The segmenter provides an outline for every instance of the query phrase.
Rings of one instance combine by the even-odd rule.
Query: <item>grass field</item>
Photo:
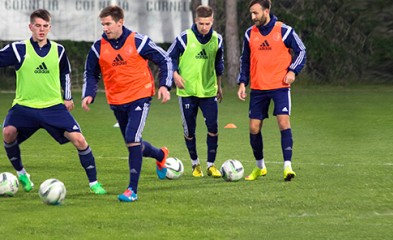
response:
[[[253,182],[240,181],[232,183],[206,177],[197,180],[191,176],[191,166],[183,139],[180,116],[177,99],[172,92],[172,102],[162,105],[154,99],[143,137],[157,147],[168,146],[171,155],[183,160],[186,169],[183,178],[173,181],[156,179],[154,160],[144,159],[138,194],[139,200],[134,203],[119,203],[116,196],[125,190],[128,182],[127,151],[123,144],[119,129],[112,127],[116,120],[108,107],[103,94],[99,95],[90,112],[81,111],[79,99],[75,100],[77,108],[72,112],[80,124],[96,158],[99,179],[110,193],[104,196],[96,196],[89,193],[87,179],[71,144],[60,146],[44,131],[40,131],[30,139],[21,145],[22,155],[26,169],[31,173],[36,186],[31,193],[25,193],[21,188],[14,198],[0,198],[0,239],[131,239],[393,239],[393,233],[393,132],[392,121],[393,87],[360,86],[351,88],[329,87],[309,87],[295,86],[292,92],[292,126],[294,138],[293,168],[298,176],[291,182],[283,182],[282,161],[279,132],[274,118],[265,121],[263,134],[268,175]],[[219,149],[216,163],[219,167],[228,158],[240,159],[247,175],[255,165],[249,144],[248,129],[248,102],[242,102],[236,98],[236,89],[226,89],[219,116]],[[37,193],[38,185],[46,179],[54,177],[62,180],[67,188],[67,197],[61,206],[48,206],[41,203]],[[205,171],[206,147],[206,129],[199,115],[197,138],[200,160]],[[14,94],[0,93],[0,118],[4,119]],[[2,147],[0,153],[0,172],[9,171],[14,173]],[[227,123],[234,123],[239,127],[235,129],[223,129]],[[75,98],[79,98],[79,93],[75,93]]]

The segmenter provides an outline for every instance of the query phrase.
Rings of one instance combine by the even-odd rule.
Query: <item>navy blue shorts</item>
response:
[[[64,104],[60,104],[47,108],[39,109],[27,107],[16,104],[9,111],[4,122],[4,127],[11,125],[17,128],[18,134],[17,141],[21,143],[30,137],[38,130],[41,128],[45,129],[58,143],[63,144],[70,141],[64,136],[64,132],[81,132],[79,125],[74,118],[66,108]]]
[[[130,103],[119,105],[110,105],[111,110],[112,109],[117,120],[124,139],[126,144],[129,143],[138,143],[142,142],[142,134],[146,121],[149,111],[151,102],[151,98],[143,98],[137,100]]]
[[[291,103],[290,88],[280,88],[282,89],[268,90],[251,90],[250,94],[249,117],[251,119],[257,119],[262,120],[269,117],[268,112],[271,99],[274,103],[274,109],[273,114],[274,116],[279,115],[290,115],[291,109]]]
[[[193,97],[179,97],[179,104],[181,113],[184,135],[188,137],[192,137],[195,135],[196,123],[198,111],[199,107],[200,108],[204,117],[206,126],[207,126],[208,132],[213,133],[218,133],[218,106],[216,97],[205,98]]]

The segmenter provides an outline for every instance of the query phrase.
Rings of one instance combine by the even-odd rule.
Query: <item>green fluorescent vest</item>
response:
[[[21,67],[16,72],[16,95],[12,105],[17,104],[33,108],[45,108],[63,103],[61,92],[60,78],[59,59],[57,45],[55,42],[51,41],[51,49],[45,57],[40,57],[35,51],[30,41],[31,40],[25,40],[26,54]]]
[[[194,96],[203,98],[206,97],[213,97],[217,95],[217,78],[215,68],[215,60],[218,48],[218,34],[214,31],[209,42],[205,44],[200,43],[191,29],[187,30],[187,45],[183,54],[179,59],[179,73],[185,81],[185,89],[177,89],[177,95],[183,97]]]

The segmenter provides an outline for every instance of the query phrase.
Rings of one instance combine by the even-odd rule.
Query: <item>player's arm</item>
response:
[[[185,82],[181,75],[180,75],[178,67],[179,63],[179,59],[180,57],[184,52],[186,46],[187,40],[186,30],[180,34],[180,35],[176,37],[175,41],[172,43],[167,52],[172,61],[173,75],[173,79],[175,84],[177,88],[182,89],[184,89],[185,85],[184,87]]]
[[[250,76],[250,50],[249,43],[251,27],[246,31],[243,41],[243,45],[242,52],[240,59],[240,71],[239,76],[237,82],[239,86],[238,92],[237,92],[239,99],[244,101],[247,96],[246,91],[246,86],[248,85]]]
[[[224,47],[223,40],[221,35],[218,35],[218,50],[216,55],[215,64],[215,69],[217,77],[217,83],[218,87],[217,94],[217,99],[220,103],[223,99],[222,80],[222,76],[224,71]]]
[[[246,86],[248,85],[250,76],[250,48],[249,43],[251,27],[246,32],[244,38],[243,37],[243,42],[242,53],[240,59],[240,72],[237,81],[238,84],[242,83]]]
[[[15,67],[15,69],[18,70],[22,64],[23,58],[25,55],[26,50],[24,42],[16,42],[8,44],[5,47],[0,50],[0,67],[16,66]]]
[[[98,89],[98,82],[100,78],[101,73],[99,64],[100,44],[100,40],[97,40],[92,46],[87,56],[85,64],[84,77],[84,82],[82,90],[82,108],[87,111],[91,109],[87,106],[92,103],[93,103]]]
[[[68,111],[69,111],[73,110],[74,106],[71,90],[71,80],[70,76],[71,70],[71,66],[68,58],[66,54],[65,49],[62,45],[58,45],[59,60],[60,78],[61,86],[63,90],[63,95],[64,103]]]
[[[222,76],[220,75],[218,76],[217,77],[217,83],[218,87],[217,94],[217,99],[220,104],[223,99],[222,81]]]
[[[291,64],[288,69],[288,73],[285,78],[284,81],[285,83],[290,84],[294,82],[295,80],[296,75],[300,73],[304,66],[306,61],[306,49],[303,43],[293,28],[284,24],[283,23],[282,30],[283,40],[286,47],[292,49],[293,51],[293,55]]]
[[[169,91],[171,88],[173,81],[173,77],[172,62],[166,51],[165,51],[160,47],[155,44],[151,39],[146,36],[137,33],[135,38],[137,50],[140,55],[145,59],[149,60],[156,64],[159,68],[159,85],[158,98],[164,103],[170,99],[170,95]],[[166,88],[166,91],[163,89]]]

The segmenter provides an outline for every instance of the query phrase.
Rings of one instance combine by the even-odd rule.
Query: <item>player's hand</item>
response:
[[[284,79],[284,83],[289,84],[289,85],[293,83],[295,80],[295,73],[292,71],[288,71],[288,72],[285,77]]]
[[[238,98],[243,101],[245,101],[245,100],[247,96],[245,85],[244,83],[240,83],[239,88],[237,94],[238,94]]]
[[[163,104],[170,100],[170,93],[166,87],[165,86],[161,86],[158,91],[158,99],[161,99],[161,103]]]
[[[174,72],[173,76],[176,87],[180,89],[184,89],[186,87],[184,86],[185,82],[183,78],[182,78],[180,74],[179,75],[177,71],[174,71]]]
[[[89,111],[90,109],[88,105],[91,104],[92,100],[93,102],[93,98],[90,96],[88,96],[82,99],[82,107],[85,111]]]
[[[72,111],[74,109],[74,105],[73,100],[64,100],[64,102],[65,106],[68,111]]]
[[[223,92],[221,87],[218,87],[217,95],[217,99],[220,104],[223,99]]]

